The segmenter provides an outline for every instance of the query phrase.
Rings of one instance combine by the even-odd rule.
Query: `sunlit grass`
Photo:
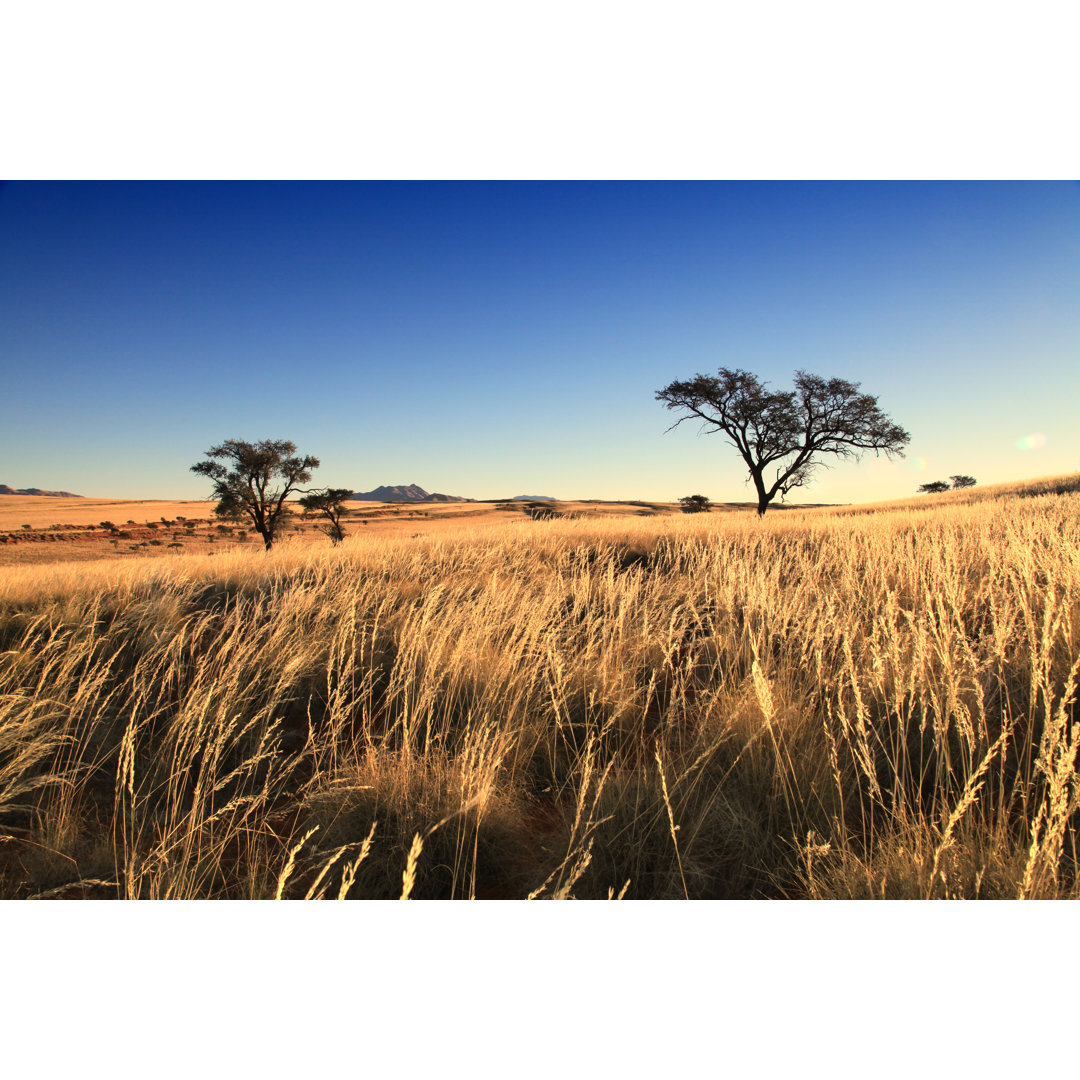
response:
[[[1068,479],[915,499],[893,507],[651,518],[543,521],[445,529],[429,537],[356,536],[338,547],[297,544],[150,560],[12,568],[0,580],[0,895],[193,898],[746,897],[1076,897],[1077,685],[1080,660],[1080,494]]]

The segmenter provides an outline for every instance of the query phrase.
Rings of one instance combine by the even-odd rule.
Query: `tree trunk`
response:
[[[273,538],[271,533],[267,530],[259,529],[259,533],[262,537],[264,542],[265,550],[270,551],[273,544]]]
[[[760,473],[752,469],[751,474],[758,497],[758,502],[757,513],[759,517],[765,514],[771,496],[766,490]]]

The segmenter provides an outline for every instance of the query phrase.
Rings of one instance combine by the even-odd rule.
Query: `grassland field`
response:
[[[125,560],[188,553],[211,554],[235,544],[261,545],[261,540],[241,523],[224,522],[214,516],[214,502],[23,496],[0,497],[0,566],[69,561]],[[345,530],[353,533],[425,535],[460,525],[465,519],[478,528],[529,518],[537,504],[502,500],[486,502],[447,502],[405,503],[349,502]],[[558,518],[605,518],[681,514],[679,503],[590,501],[552,501],[550,511]],[[295,503],[290,503],[288,522],[279,530],[278,543],[326,542],[317,519],[306,517]],[[751,504],[735,503],[714,506],[712,513],[744,512]],[[115,526],[114,530],[102,528],[104,522]]]
[[[1079,802],[1077,686],[1080,681],[1080,475],[969,490],[875,506],[788,508],[762,518],[735,504],[691,516],[666,503],[560,503],[545,521],[510,503],[356,504],[347,540],[336,547],[299,519],[270,553],[213,520],[210,503],[4,497],[0,520],[0,898],[1076,898]]]

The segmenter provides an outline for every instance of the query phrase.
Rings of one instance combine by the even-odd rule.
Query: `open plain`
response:
[[[125,500],[101,498],[57,498],[41,496],[8,496],[0,498],[0,566],[68,561],[127,560],[138,557],[219,552],[233,545],[259,546],[259,538],[241,523],[221,521],[214,516],[214,501]],[[464,525],[479,528],[537,517],[574,519],[648,516],[681,514],[679,503],[586,501],[521,502],[507,499],[482,502],[348,502],[347,533],[428,535]],[[287,543],[326,542],[317,520],[305,517],[293,502],[291,515],[278,540]],[[735,503],[714,506],[713,513],[743,511],[751,504]]]
[[[557,504],[557,516],[537,518],[515,504],[356,505],[347,540],[336,548],[306,525],[272,550],[218,530],[206,504],[10,498],[3,504],[0,588],[0,897],[169,898],[550,898],[1076,897],[1078,682],[1080,667],[1080,476],[857,507],[683,515],[671,504]],[[80,540],[28,540],[20,536],[54,525]]]

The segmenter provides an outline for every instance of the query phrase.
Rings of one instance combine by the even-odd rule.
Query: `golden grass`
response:
[[[0,896],[214,898],[1076,897],[1078,690],[1080,667],[1080,492],[1047,484],[1043,492],[1017,485],[857,513],[840,509],[689,516],[444,522],[436,534],[357,534],[337,548],[299,543],[143,560],[12,568],[0,580]]]

